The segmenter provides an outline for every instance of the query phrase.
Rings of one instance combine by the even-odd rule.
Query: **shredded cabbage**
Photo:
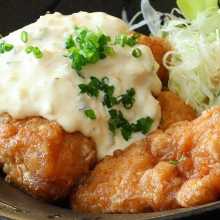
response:
[[[184,18],[174,17],[166,21],[160,32],[160,36],[169,40],[173,48],[173,51],[167,53],[164,59],[164,64],[169,70],[170,74],[169,85],[169,89],[179,95],[199,113],[212,106],[220,103],[220,21],[220,10],[216,9],[210,9],[199,14],[196,19],[190,22]]]
[[[141,11],[136,14],[130,22],[130,29],[134,30],[147,24],[153,36],[159,36],[168,40],[174,50],[168,52],[164,57],[163,63],[169,71],[170,75],[168,86],[170,90],[176,93],[181,97],[199,113],[208,108],[214,105],[220,105],[220,21],[220,10],[216,8],[218,0],[176,0],[181,10],[174,8],[169,15],[156,11],[151,5],[149,0],[141,0]],[[142,13],[144,19],[137,24],[133,24]],[[162,17],[165,24],[162,27],[161,23]]]
[[[161,17],[162,13],[159,12],[154,9],[151,5],[149,0],[142,0],[141,3],[141,8],[143,15],[144,18],[147,22],[147,24],[152,34],[154,35],[158,33],[160,29],[161,25]]]
[[[152,6],[149,0],[141,0],[141,11],[137,12],[134,16],[129,23],[130,27],[130,30],[135,30],[141,27],[146,25],[148,26],[151,33],[151,34],[155,35],[159,33],[161,26],[161,19],[164,14],[155,10]],[[134,24],[137,18],[142,15],[143,19],[143,20],[136,24]]]
[[[152,7],[149,0],[142,0],[141,5],[142,13],[144,20],[137,24],[133,25],[133,23],[140,14],[139,12],[130,23],[132,30],[147,24],[153,36],[159,36],[168,40],[174,50],[168,52],[164,57],[163,63],[166,66],[170,73],[169,85],[168,86],[170,90],[176,93],[181,97],[199,113],[208,108],[214,105],[220,105],[220,10],[216,7],[218,0],[178,0],[178,5],[181,6],[181,10],[174,8],[170,14],[164,14],[157,11]],[[161,20],[162,16],[164,21],[164,26],[161,25]],[[208,4],[209,8],[205,8]],[[190,20],[195,17],[195,19]]]

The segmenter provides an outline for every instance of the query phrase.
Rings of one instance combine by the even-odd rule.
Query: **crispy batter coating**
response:
[[[90,168],[94,163],[96,158],[95,144],[89,139],[78,133],[70,134],[63,131],[57,123],[40,118],[31,118],[23,120],[13,120],[9,115],[5,114],[0,116],[0,161],[3,165],[3,169],[6,174],[6,179],[7,181],[16,185],[31,194],[35,197],[47,200],[52,201],[65,197],[69,192],[74,184],[78,181],[79,177],[88,172]]]
[[[150,210],[162,210],[180,207],[189,207],[198,205],[217,200],[220,196],[220,107],[216,107],[203,113],[202,116],[191,122],[178,122],[165,131],[157,130],[139,142],[132,145],[124,151],[116,152],[114,156],[106,158],[100,162],[85,182],[78,189],[75,195],[72,195],[72,207],[79,212],[88,212],[95,213],[99,212],[110,213],[135,213]]]
[[[126,150],[122,152],[119,151],[115,153],[114,157],[106,157],[102,162],[98,164],[93,172],[84,185],[80,186],[80,187],[76,195],[76,199],[74,203],[75,208],[79,211],[87,212],[125,212],[140,211],[148,208],[145,204],[144,198],[139,191],[140,191],[140,187],[137,187],[139,183],[140,179],[143,175],[145,170],[153,167],[156,162],[154,158],[150,154],[144,146],[144,142],[139,148],[140,143],[138,143],[137,146],[135,144]]]
[[[182,181],[181,177],[178,175],[178,171],[176,167],[167,162],[159,162],[149,151],[146,139],[131,146],[123,152],[117,153],[112,157],[108,157],[98,164],[84,184],[80,186],[76,194],[72,196],[73,201],[72,205],[74,209],[80,212],[101,213],[135,213],[149,211],[153,209],[158,210],[178,207],[177,203],[174,196]]]
[[[162,117],[160,127],[163,130],[167,129],[170,125],[177,122],[186,120],[191,121],[196,118],[196,113],[192,108],[192,107],[184,103],[184,101],[178,96],[172,92],[168,91],[162,91],[158,97],[158,100],[160,104],[162,112]]]
[[[168,81],[169,76],[168,74],[168,70],[164,67],[163,62],[163,58],[166,53],[171,50],[171,48],[168,42],[161,38],[157,37],[151,37],[143,35],[141,35],[141,37],[139,39],[139,43],[146,45],[151,48],[153,54],[156,60],[160,66],[160,68],[158,72],[158,75],[164,85],[166,86]]]

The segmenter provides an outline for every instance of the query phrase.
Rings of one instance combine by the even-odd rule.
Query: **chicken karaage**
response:
[[[112,156],[106,158],[98,164],[86,181],[79,187],[76,193],[72,197],[72,207],[79,212],[102,213],[136,213],[151,210],[163,210],[181,207],[189,207],[198,205],[217,200],[220,196],[220,146],[219,142],[220,138],[220,107],[216,107],[204,113],[200,117],[191,122],[186,121],[177,123],[173,125],[165,131],[158,130],[137,143],[133,144],[124,151],[117,152]]]
[[[96,154],[95,145],[93,141],[85,137],[79,133],[69,134],[63,131],[58,124],[38,117],[34,118],[30,118],[23,120],[13,120],[9,115],[5,114],[0,116],[0,163],[3,164],[3,170],[6,174],[6,181],[14,184],[23,189],[35,197],[47,200],[52,201],[66,197],[75,183],[76,183],[83,174],[87,173],[94,164],[96,160]]]
[[[196,113],[191,106],[188,105],[184,103],[184,101],[178,96],[172,92],[170,91],[162,91],[158,97],[158,100],[160,104],[161,108],[161,113],[162,117],[160,125],[160,127],[162,130],[166,129],[174,123],[181,121],[185,121],[186,120],[191,121],[197,117]]]

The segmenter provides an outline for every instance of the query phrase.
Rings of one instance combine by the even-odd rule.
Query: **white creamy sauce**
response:
[[[69,16],[65,16],[58,13],[50,14],[41,17],[38,21],[15,32],[4,38],[3,40],[14,45],[14,49],[9,52],[0,55],[0,112],[6,112],[19,119],[31,116],[41,116],[49,120],[54,120],[62,126],[65,131],[70,132],[79,131],[85,135],[92,138],[96,143],[99,158],[110,154],[117,149],[124,149],[132,142],[143,137],[140,133],[133,134],[129,141],[125,141],[118,130],[115,137],[108,128],[108,122],[109,118],[108,109],[102,105],[102,97],[96,98],[81,94],[78,85],[81,83],[88,83],[90,76],[94,76],[100,79],[107,76],[115,87],[115,95],[120,95],[125,93],[127,89],[134,88],[136,92],[135,103],[132,109],[126,110],[123,106],[119,105],[115,108],[121,110],[125,117],[130,122],[135,122],[140,118],[149,116],[154,119],[152,130],[158,126],[160,119],[160,107],[157,101],[152,94],[157,95],[161,89],[161,83],[156,74],[158,67],[149,48],[143,45],[135,45],[142,50],[142,55],[139,59],[132,56],[132,52],[133,48],[129,47],[113,46],[116,54],[99,61],[95,64],[88,65],[83,68],[82,73],[87,79],[80,78],[71,66],[70,59],[64,56],[67,52],[65,48],[65,42],[68,36],[74,33],[73,29],[75,26],[86,27],[92,31],[96,31],[100,30],[109,36],[114,37],[122,33],[129,33],[128,25],[121,20],[103,13],[91,13],[81,12]],[[43,53],[42,59],[37,59],[31,54],[26,54],[25,49],[29,45],[38,46]],[[91,108],[96,112],[97,120],[91,120],[84,115],[83,108]],[[28,32],[29,39],[27,44],[21,41],[21,34],[22,30]]]

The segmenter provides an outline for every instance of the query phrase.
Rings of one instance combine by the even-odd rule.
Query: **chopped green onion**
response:
[[[4,42],[3,42],[1,43],[0,44],[0,54],[4,54],[3,53],[11,51],[14,47],[12,44]]]
[[[184,16],[190,20],[192,20],[196,18],[199,13],[208,9],[218,8],[218,0],[177,0],[177,4],[180,9],[184,15]]]
[[[43,57],[43,53],[41,51],[38,47],[34,47],[33,49],[33,53],[36,58],[39,59]]]
[[[114,109],[113,109],[109,111],[110,118],[108,123],[109,125],[109,130],[114,134],[115,134],[117,129],[120,129],[122,135],[125,140],[129,140],[131,138],[132,132],[132,128],[128,121],[125,119],[121,111],[118,111]]]
[[[176,166],[181,162],[185,160],[187,158],[183,155],[182,155],[179,160],[170,160],[169,163],[175,166]]]
[[[135,90],[132,88],[128,90],[127,91],[126,93],[118,97],[115,97],[114,94],[115,88],[113,85],[109,85],[109,79],[106,77],[101,80],[100,80],[95,77],[91,77],[90,80],[91,81],[87,84],[81,84],[79,85],[80,93],[82,94],[86,94],[92,97],[97,97],[99,96],[99,92],[101,91],[104,93],[103,104],[104,105],[108,107],[106,108],[111,108],[115,105],[122,103],[123,105],[126,109],[130,109],[132,108],[135,101]]]
[[[92,97],[98,97],[101,90],[104,94],[103,105],[107,106],[108,109],[110,109],[109,112],[110,117],[108,123],[110,132],[111,131],[114,135],[119,128],[121,134],[127,142],[131,137],[134,132],[141,132],[143,135],[149,132],[151,128],[154,120],[149,117],[144,118],[140,118],[136,123],[129,123],[124,117],[121,111],[116,110],[111,108],[115,105],[122,104],[127,109],[131,109],[135,101],[135,92],[134,88],[127,90],[126,93],[118,97],[115,97],[114,94],[115,89],[113,85],[109,85],[109,80],[106,76],[100,80],[95,77],[91,77],[89,84],[79,84],[80,94],[86,94]],[[96,117],[94,111],[90,109],[84,111],[86,116],[94,120]]]
[[[132,123],[130,124],[124,117],[121,111],[118,111],[114,109],[111,109],[109,112],[110,118],[108,122],[109,128],[110,131],[114,134],[115,134],[117,129],[119,129],[120,130],[123,137],[127,142],[131,137],[133,132],[140,132],[143,134],[145,134],[149,132],[151,128],[153,123],[153,119],[150,118],[150,117],[138,119],[136,123]]]
[[[169,163],[175,166],[177,166],[179,163],[179,161],[177,160],[170,160]]]
[[[135,48],[134,50],[133,48],[132,55],[133,56],[136,58],[138,58],[142,56],[142,52],[141,49],[137,48]]]
[[[132,89],[127,90],[126,94],[124,94],[120,96],[118,101],[119,103],[121,102],[126,109],[130,109],[132,108],[135,101],[135,96],[136,92],[135,92],[134,88],[130,88]]]
[[[26,53],[30,54],[28,53],[31,53],[33,50],[33,46],[29,46],[25,49]]]
[[[76,27],[73,35],[69,36],[66,41],[65,44],[66,48],[68,51],[68,57],[70,58],[72,67],[74,69],[78,72],[82,70],[83,67],[89,64],[93,64],[97,62],[102,59],[106,58],[106,56],[110,56],[115,54],[113,53],[115,53],[113,48],[109,46],[110,44],[111,38],[101,32],[95,32],[91,31],[86,28],[82,28]]]
[[[106,47],[105,49],[105,53],[106,55],[111,56],[115,55],[115,50],[111,47]]]
[[[72,36],[69,36],[66,41],[65,43],[66,47],[66,49],[69,49],[75,46],[75,43]]]
[[[121,133],[124,139],[127,141],[131,138],[133,131],[131,125],[128,123],[127,123],[123,125],[121,129]]]
[[[91,81],[87,84],[81,84],[79,85],[80,93],[82,94],[86,94],[92,97],[97,97],[99,96],[99,92],[101,85],[101,81],[95,77],[91,77],[90,80]]]
[[[5,43],[4,47],[6,52],[11,51],[12,50],[14,46],[12,44],[6,43]]]
[[[25,43],[29,42],[28,41],[28,33],[26,31],[22,31],[21,34],[21,40]]]
[[[43,57],[43,53],[42,52],[38,47],[29,46],[25,49],[26,53],[30,54],[28,53],[33,53],[34,56],[38,59],[42,58]]]
[[[153,124],[153,119],[149,117],[145,117],[147,118],[142,118],[138,120],[136,124],[134,126],[134,131],[139,132],[141,132],[143,134],[147,134],[150,130]]]
[[[113,42],[117,45],[120,45],[122,47],[128,46],[132,47],[136,45],[137,44],[137,40],[139,36],[135,34],[131,35],[121,34],[122,35],[118,35],[115,39],[115,42]]]
[[[115,97],[114,96],[115,87],[113,85],[109,85],[106,81],[107,81],[106,79],[102,79],[102,83],[101,90],[105,93],[103,103],[103,105],[107,106],[109,108],[113,107],[114,105],[118,104],[117,98]]]
[[[94,110],[90,109],[88,109],[84,111],[84,114],[89,118],[92,120],[95,120],[96,119],[96,115]]]
[[[114,105],[118,104],[117,99],[117,98],[113,96],[114,90],[115,90],[113,86],[109,86],[105,89],[104,93],[105,92],[103,103],[103,105],[107,106],[109,108],[113,107]]]

